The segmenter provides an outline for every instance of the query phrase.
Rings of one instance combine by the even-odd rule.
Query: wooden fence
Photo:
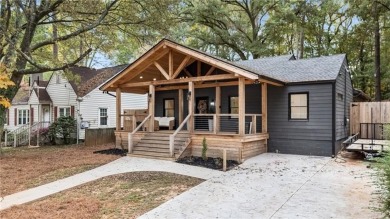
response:
[[[115,141],[115,136],[114,132],[115,128],[104,128],[100,129],[86,129],[85,132],[85,145],[88,146],[100,145],[110,143],[114,143]]]
[[[362,138],[369,138],[373,137],[380,140],[382,133],[382,124],[390,123],[390,102],[352,102],[350,108],[350,135],[360,133]]]

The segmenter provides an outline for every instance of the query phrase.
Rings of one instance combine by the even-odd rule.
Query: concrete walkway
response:
[[[373,205],[372,194],[375,188],[371,182],[373,170],[366,167],[367,164],[360,161],[350,161],[320,157],[276,154],[266,153],[248,160],[237,169],[227,172],[219,177],[214,177],[187,191],[141,216],[140,218],[259,218],[327,218],[349,218],[354,219],[379,218],[379,215],[370,209]]]
[[[341,159],[333,159],[321,157],[276,154],[268,153],[251,158],[234,170],[223,172],[197,167],[179,164],[175,162],[128,157],[124,157],[105,165],[89,171],[5,197],[0,204],[0,210],[16,205],[25,203],[110,175],[138,171],[161,171],[174,173],[206,179],[207,180],[141,216],[140,218],[315,218],[349,218],[353,219],[366,218],[377,218],[381,217],[370,208],[377,206],[372,194],[375,188],[372,183],[373,169],[366,168],[367,164],[361,161],[348,161]]]
[[[14,205],[18,205],[33,201],[65,190],[103,177],[116,174],[141,171],[156,171],[167,172],[190,176],[205,179],[209,179],[212,177],[218,177],[223,173],[220,171],[212,170],[200,167],[191,166],[177,163],[170,161],[148,159],[131,157],[122,157],[112,162],[94,169],[63,179],[47,184],[20,192],[4,197],[0,202],[0,210],[6,209]]]

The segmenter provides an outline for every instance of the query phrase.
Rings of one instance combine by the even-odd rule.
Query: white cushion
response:
[[[154,119],[159,121],[159,126],[169,127],[169,122],[175,119],[173,118],[175,117],[154,117],[156,118]]]

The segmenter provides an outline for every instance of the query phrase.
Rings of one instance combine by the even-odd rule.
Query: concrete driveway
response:
[[[248,160],[237,169],[227,172],[221,176],[212,178],[141,216],[141,218],[312,218],[376,218],[380,216],[369,208],[375,206],[376,202],[372,199],[375,188],[372,181],[373,170],[366,167],[368,163],[341,159],[293,155],[287,155],[267,153]]]

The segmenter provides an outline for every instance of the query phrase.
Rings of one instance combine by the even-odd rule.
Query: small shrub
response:
[[[69,116],[67,117],[62,117],[58,118],[58,120],[51,124],[48,131],[48,134],[50,138],[52,143],[55,144],[55,140],[56,138],[60,138],[62,139],[64,144],[70,144],[71,142],[71,134],[76,133],[77,128],[75,119]]]
[[[207,160],[207,154],[206,156],[207,152],[207,148],[208,150],[207,145],[206,139],[204,136],[202,143],[202,156],[203,160]]]

